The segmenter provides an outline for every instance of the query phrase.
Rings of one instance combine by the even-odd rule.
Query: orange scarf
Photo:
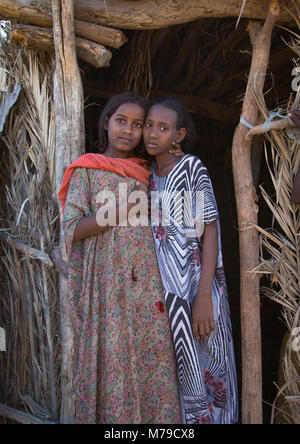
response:
[[[69,185],[74,169],[80,167],[84,168],[99,169],[114,172],[123,177],[131,177],[149,186],[149,180],[151,173],[148,167],[148,161],[138,158],[130,158],[124,159],[107,157],[101,154],[88,153],[88,154],[83,155],[76,160],[66,169],[61,187],[59,191],[58,196],[62,206],[63,212],[67,196]]]

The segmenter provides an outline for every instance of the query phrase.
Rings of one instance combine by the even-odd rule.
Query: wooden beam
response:
[[[247,134],[245,139],[250,141],[252,140],[254,136],[259,135],[265,134],[272,131],[284,130],[288,130],[294,127],[296,127],[295,126],[291,119],[287,118],[287,119],[278,120],[274,121],[269,125],[268,129],[265,129],[265,125],[263,124],[257,125],[252,128]]]
[[[75,33],[76,35],[101,44],[107,46],[119,49],[122,45],[128,41],[128,40],[124,33],[118,29],[114,29],[104,26],[93,24],[93,23],[80,20],[75,20]]]
[[[31,2],[11,0],[1,0],[0,5],[0,17],[11,19],[15,19],[21,22],[42,27],[52,27],[52,23],[51,6],[46,10],[39,9],[35,6],[37,2]],[[75,20],[75,35],[100,44],[118,49],[128,40],[122,31],[116,29],[110,28],[80,20]]]
[[[230,0],[221,0],[212,2],[211,0],[186,0],[182,1],[150,0],[141,0],[136,2],[120,0],[111,0],[107,1],[99,0],[75,0],[75,17],[88,21],[104,25],[126,29],[155,29],[189,22],[205,18],[214,18],[239,17],[242,4],[242,1]],[[269,0],[247,0],[242,17],[263,20],[267,17]],[[290,0],[282,0],[282,11],[278,21],[285,23],[291,21],[291,17],[285,9],[284,5],[294,10]]]
[[[242,1],[232,0],[222,0],[218,1],[204,0],[164,1],[166,0],[142,0],[133,2],[128,0],[75,0],[75,18],[81,20],[115,28],[149,30],[185,23],[205,18],[214,18],[239,17]],[[49,19],[51,15],[51,0],[38,1],[34,0],[1,0],[0,15],[18,18],[22,22],[29,20],[30,14],[37,22],[27,22],[41,26],[51,26]],[[247,0],[243,14],[244,18],[264,20],[268,12],[268,0]],[[287,7],[295,13],[295,9],[290,0],[282,0],[282,11],[277,21],[283,23],[292,22],[291,17],[284,7]],[[46,13],[48,17],[44,18]]]
[[[18,20],[24,23],[30,23],[35,25],[44,27],[48,27],[52,26],[52,22],[51,11],[47,13],[33,5],[31,1],[9,0],[1,0],[0,5],[0,17],[9,19],[13,18]]]
[[[51,52],[55,51],[52,28],[44,28],[28,25],[12,24],[12,38],[16,41],[24,46],[28,49],[42,51]],[[75,41],[78,58],[91,65],[97,68],[107,67],[110,65],[110,61],[112,57],[112,53],[103,46],[99,44],[82,38],[76,37]]]
[[[257,197],[253,182],[251,163],[251,140],[245,138],[249,130],[244,124],[240,123],[237,128],[234,136],[232,149],[233,161],[233,170],[237,207],[239,231],[240,261],[240,281],[242,350],[242,424],[263,424],[262,403],[262,368],[261,345],[260,294],[260,284],[259,277],[254,275],[253,271],[259,263],[259,247],[258,232],[252,227],[257,225],[258,215]],[[250,34],[253,47],[253,55],[247,88],[243,105],[242,116],[250,124],[255,125],[258,117],[258,110],[255,99],[255,95],[263,96],[263,91],[270,53],[272,32],[280,12],[278,0],[270,0],[269,11],[264,26],[259,22],[250,22]]]

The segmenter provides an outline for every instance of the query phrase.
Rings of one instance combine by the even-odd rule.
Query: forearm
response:
[[[300,203],[300,166],[296,175],[292,191],[291,195],[291,199],[293,203],[298,204]]]
[[[200,281],[197,296],[196,296],[192,314],[192,325],[193,333],[196,339],[201,339],[199,337],[208,338],[213,330],[215,330],[214,312],[212,298],[212,286],[216,267],[218,250],[218,240],[217,223],[215,221],[210,224],[205,226],[203,237],[202,250],[202,267]]]
[[[80,218],[76,226],[73,239],[73,243],[76,243],[98,234],[106,230],[107,226],[106,227],[102,227],[97,223],[96,216],[86,216],[81,218]]]
[[[119,204],[116,205],[116,215],[115,224],[111,225],[107,222],[107,224],[103,224],[99,223],[99,218],[98,221],[96,215],[89,216],[85,216],[80,218],[75,229],[73,240],[73,244],[74,243],[80,242],[88,238],[103,232],[110,228],[112,226],[116,225],[120,225],[124,220],[130,210],[135,204],[126,204],[126,202],[122,202],[119,206]],[[104,212],[104,220],[108,220],[107,219],[109,211]]]
[[[210,295],[212,290],[212,286],[215,272],[217,262],[218,248],[218,237],[217,222],[215,221],[210,224],[206,225],[204,230],[202,246],[202,267],[200,281],[198,291],[198,295]]]

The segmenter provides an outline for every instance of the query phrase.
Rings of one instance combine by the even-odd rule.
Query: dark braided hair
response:
[[[129,92],[116,95],[110,98],[106,104],[100,116],[98,124],[99,146],[98,153],[104,153],[108,146],[108,142],[107,131],[104,127],[111,117],[117,110],[120,106],[126,103],[132,103],[140,106],[145,112],[145,116],[149,109],[150,103],[147,99],[143,97],[130,92]],[[143,138],[142,136],[141,141],[134,151],[134,155],[138,157],[149,159],[148,155],[143,142]]]
[[[161,105],[165,107],[174,111],[177,115],[177,130],[182,129],[180,128],[185,128],[187,132],[186,136],[182,142],[180,143],[183,151],[186,153],[190,153],[193,149],[196,141],[196,132],[194,124],[189,113],[185,107],[181,102],[176,99],[170,98],[162,98],[152,103],[152,106],[157,105]]]

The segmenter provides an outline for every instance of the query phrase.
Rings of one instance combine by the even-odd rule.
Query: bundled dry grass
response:
[[[274,403],[271,422],[294,424],[300,424],[300,352],[297,347],[300,323],[300,215],[299,208],[291,202],[291,192],[293,181],[300,164],[300,157],[299,144],[282,131],[272,131],[267,137],[268,141],[265,145],[265,153],[274,191],[271,197],[261,186],[262,195],[273,215],[273,225],[268,229],[256,227],[260,234],[261,261],[256,271],[270,277],[270,287],[261,289],[267,296],[282,306],[282,313],[288,330],[287,341],[283,350],[283,358],[280,364],[282,368],[282,375],[284,382],[279,389],[278,395]],[[261,114],[266,120],[269,116],[263,98],[257,99]],[[286,110],[299,108],[300,91],[292,104],[288,104]]]
[[[25,410],[39,418],[55,420],[58,416],[59,406],[60,338],[57,275],[48,256],[57,239],[57,225],[58,211],[52,196],[55,184],[54,119],[52,97],[52,60],[40,54],[18,50],[11,46],[5,48],[7,69],[16,83],[20,83],[22,89],[17,103],[7,120],[1,140],[4,153],[1,165],[1,172],[5,182],[1,219],[2,260],[3,274],[7,279],[2,284],[0,303],[0,326],[5,328],[7,339],[7,351],[0,353],[0,372],[1,402],[9,406]]]
[[[140,94],[145,96],[149,96],[153,85],[151,58],[151,45],[150,47],[152,31],[142,31],[144,32],[137,31],[134,36],[131,43],[128,58],[120,76],[122,80],[121,88],[125,90],[132,91],[137,94]]]

